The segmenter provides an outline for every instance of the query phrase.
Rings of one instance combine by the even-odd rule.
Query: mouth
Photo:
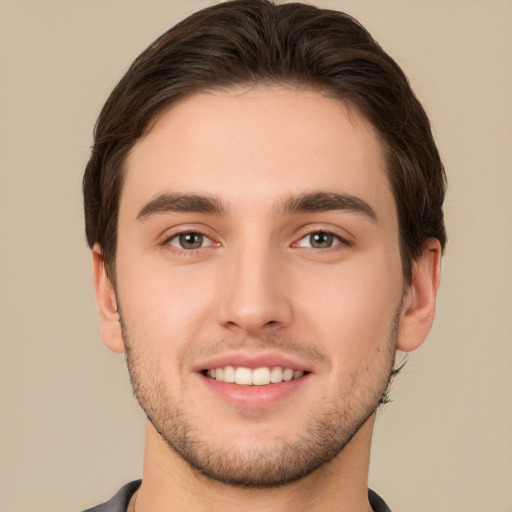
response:
[[[309,363],[289,354],[265,351],[260,352],[238,351],[230,351],[199,362],[195,369],[195,374],[200,376],[208,396],[220,399],[219,404],[227,404],[231,407],[247,410],[264,409],[295,397],[300,400],[301,394],[310,387],[306,384],[312,380],[314,369]]]
[[[203,375],[211,379],[221,382],[235,384],[243,386],[267,386],[273,384],[279,384],[283,382],[288,382],[299,379],[304,376],[309,372],[288,367],[274,366],[275,367],[264,366],[256,368],[250,368],[242,366],[237,367],[229,365],[202,370]]]

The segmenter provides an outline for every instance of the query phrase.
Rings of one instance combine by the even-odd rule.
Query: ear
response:
[[[101,334],[103,342],[110,350],[119,353],[124,353],[125,349],[116,298],[115,291],[110,279],[107,275],[102,250],[98,244],[94,244],[92,251],[92,258],[94,287],[97,304],[99,309],[101,325]]]
[[[413,263],[412,281],[405,295],[398,334],[397,345],[398,350],[409,352],[414,350],[420,346],[426,338],[433,324],[437,292],[440,282],[441,260],[441,245],[437,239],[432,238],[427,241],[425,249],[417,261]]]

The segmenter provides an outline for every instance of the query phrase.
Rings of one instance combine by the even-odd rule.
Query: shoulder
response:
[[[378,494],[373,491],[369,489],[368,491],[368,495],[369,501],[373,511],[376,512],[391,512],[390,508],[389,508],[385,502]]]
[[[125,485],[107,502],[83,511],[84,512],[126,512],[128,504],[131,498],[140,486],[142,480],[136,480]]]

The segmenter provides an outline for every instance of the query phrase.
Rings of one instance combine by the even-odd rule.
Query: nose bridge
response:
[[[226,270],[225,288],[220,313],[220,320],[223,325],[231,329],[240,330],[250,333],[254,333],[262,329],[275,329],[287,325],[291,318],[291,309],[289,301],[286,296],[284,283],[285,275],[280,271],[281,265],[279,248],[275,247],[269,239],[261,236],[246,236],[235,244],[230,250],[230,256]]]

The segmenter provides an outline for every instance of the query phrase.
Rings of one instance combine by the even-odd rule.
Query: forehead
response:
[[[234,207],[267,207],[289,196],[317,190],[352,194],[374,204],[376,209],[395,211],[385,168],[384,148],[375,130],[357,110],[338,100],[310,91],[258,87],[250,90],[224,91],[196,94],[181,101],[162,114],[145,137],[139,140],[132,149],[127,160],[125,180],[120,203],[120,216],[135,217],[139,208],[150,199],[162,193],[207,193]]]

